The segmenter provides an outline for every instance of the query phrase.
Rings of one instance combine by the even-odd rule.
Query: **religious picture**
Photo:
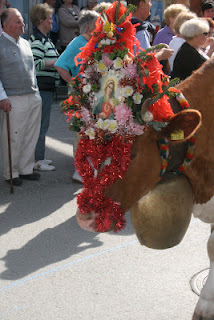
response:
[[[96,115],[96,118],[109,119],[114,119],[115,109],[118,104],[119,104],[119,100],[117,98],[117,78],[115,77],[108,77],[104,79],[104,82],[102,87],[100,91],[101,92],[97,97],[97,101],[95,104],[94,111],[93,109],[93,114]]]

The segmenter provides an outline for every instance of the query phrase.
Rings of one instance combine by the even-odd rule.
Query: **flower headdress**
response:
[[[134,56],[134,48],[138,53],[139,43],[135,36],[135,28],[130,21],[131,12],[135,10],[135,6],[124,7],[119,1],[115,1],[106,11],[102,12],[96,23],[96,27],[90,40],[76,58],[83,61],[78,76],[74,78],[71,83],[73,89],[70,96],[63,104],[63,110],[67,115],[70,122],[70,128],[80,133],[81,137],[76,153],[75,164],[83,179],[84,189],[77,199],[80,213],[96,213],[96,220],[97,231],[106,231],[112,228],[116,231],[121,229],[125,226],[124,213],[119,204],[106,197],[104,193],[106,188],[119,178],[123,178],[130,161],[130,151],[136,135],[141,135],[151,125],[156,131],[167,124],[167,119],[174,114],[167,98],[175,94],[170,88],[175,82],[170,82],[168,77],[162,72],[162,67],[155,57],[154,48],[142,51]],[[107,83],[111,83],[108,89],[103,90]]]

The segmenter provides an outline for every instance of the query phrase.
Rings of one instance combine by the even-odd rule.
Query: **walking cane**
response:
[[[12,166],[11,151],[11,147],[10,130],[10,126],[9,111],[7,111],[7,126],[8,142],[8,150],[9,162],[10,178],[10,193],[14,193],[13,185],[12,176]]]

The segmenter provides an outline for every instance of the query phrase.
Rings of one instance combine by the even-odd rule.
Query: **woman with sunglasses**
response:
[[[172,73],[171,74],[172,78],[178,77],[181,80],[183,80],[192,74],[192,72],[198,69],[206,60],[204,56],[200,54],[200,49],[206,41],[209,34],[209,23],[201,18],[194,18],[183,23],[180,28],[180,33],[185,40],[184,44],[179,49],[174,61]]]

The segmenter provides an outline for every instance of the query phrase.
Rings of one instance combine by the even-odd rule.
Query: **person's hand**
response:
[[[11,105],[9,99],[4,99],[0,101],[0,110],[1,108],[4,112],[8,112],[11,111]]]
[[[166,60],[171,57],[174,51],[174,50],[167,48],[162,48],[161,50],[157,52],[156,57],[159,60],[157,61]]]

